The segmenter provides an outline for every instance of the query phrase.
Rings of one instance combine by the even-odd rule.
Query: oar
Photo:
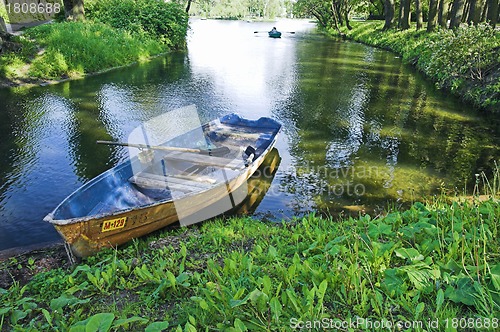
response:
[[[206,150],[199,149],[185,148],[176,147],[160,146],[154,146],[143,144],[136,144],[132,143],[118,142],[99,140],[95,142],[98,144],[114,145],[132,147],[142,149],[148,149],[168,151],[174,151],[196,153],[203,154],[213,156],[223,156],[230,152],[230,149],[227,147],[210,148]]]

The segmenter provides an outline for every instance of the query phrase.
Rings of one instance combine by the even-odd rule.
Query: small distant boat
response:
[[[268,33],[269,37],[274,38],[281,38],[282,33],[278,31],[269,31]]]
[[[233,197],[259,167],[273,148],[281,126],[277,121],[264,117],[257,120],[244,119],[235,114],[230,114],[202,125],[198,130],[202,131],[205,138],[213,148],[208,151],[193,147],[180,147],[186,142],[190,142],[190,132],[178,136],[159,146],[152,147],[133,144],[110,142],[104,142],[110,144],[141,147],[142,151],[139,155],[119,164],[86,183],[66,198],[50,213],[43,219],[54,226],[74,254],[79,257],[89,256],[106,247],[117,246],[181,220],[180,211],[184,219],[194,218],[192,223],[203,220],[204,216],[212,217],[213,206],[229,197],[232,204],[228,209],[237,207]],[[137,165],[142,165],[139,173],[135,172]],[[210,213],[203,213],[211,209]]]

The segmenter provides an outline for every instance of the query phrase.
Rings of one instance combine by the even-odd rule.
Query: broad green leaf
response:
[[[133,317],[122,319],[115,320],[112,327],[113,329],[117,329],[119,327],[123,327],[126,329],[128,326],[128,324],[139,322],[142,324],[144,324],[148,322],[149,321],[148,319],[136,316],[133,316]]]
[[[444,295],[453,302],[458,303],[462,303],[468,305],[474,305],[475,296],[474,296],[476,292],[474,288],[473,283],[469,278],[459,278],[456,283],[456,287],[451,286],[447,287]]]
[[[382,222],[374,222],[369,224],[368,229],[368,234],[370,238],[375,239],[379,237],[379,235],[388,235],[392,233],[392,226],[384,223]]]
[[[170,271],[167,271],[166,274],[168,282],[169,280],[170,286],[175,288],[176,284],[176,278],[174,274]]]
[[[415,319],[418,319],[419,318],[421,313],[423,312],[425,308],[425,304],[422,302],[421,302],[416,306],[415,313]]]
[[[266,294],[271,294],[271,290],[272,284],[271,278],[267,275],[264,275],[263,280],[262,278],[263,287],[262,291]]]
[[[146,327],[145,332],[160,332],[165,330],[169,327],[169,323],[166,321],[163,321],[159,322],[154,322],[150,324]],[[179,330],[179,327],[178,328]],[[182,329],[181,330],[182,332]]]
[[[276,258],[277,256],[277,251],[275,247],[271,245],[272,246],[269,246],[268,252],[268,256],[271,258]]]
[[[270,301],[270,304],[271,312],[276,322],[278,323],[282,312],[282,306],[278,298],[277,297],[273,297]]]
[[[106,332],[110,330],[112,325],[113,321],[115,318],[114,314],[110,313],[101,313],[93,315],[91,318],[90,316],[88,323],[86,325],[86,332]]]
[[[437,293],[436,300],[436,312],[438,312],[439,311],[441,307],[444,302],[444,293],[442,289],[439,289]]]
[[[196,328],[191,323],[187,322],[185,325],[184,330],[184,332],[197,332]]]
[[[496,291],[500,291],[500,264],[496,264],[490,268],[491,274],[491,280],[494,287]]]
[[[322,281],[319,286],[318,289],[317,297],[322,300],[325,294],[328,287],[328,282],[326,279]]]
[[[419,266],[411,265],[400,269],[406,271],[407,274],[410,280],[416,289],[421,290],[428,289],[433,286],[433,271],[428,268],[424,266]]]
[[[389,294],[400,295],[404,292],[405,292],[407,288],[404,281],[398,274],[398,269],[386,269],[384,272],[385,277],[381,284],[382,286]]]
[[[243,331],[241,332],[248,331],[248,330],[245,324],[238,318],[236,318],[234,322],[234,327],[239,331]]]
[[[45,319],[46,319],[50,326],[53,326],[52,321],[53,320],[51,315],[47,310],[42,308],[43,309],[41,309]]]
[[[0,315],[4,315],[11,311],[14,308],[10,307],[3,307],[5,308],[0,308]]]
[[[64,306],[75,304],[79,302],[79,300],[77,297],[63,293],[62,295],[55,299],[51,300],[50,304],[50,308],[55,311],[56,310],[61,310]]]
[[[200,300],[199,304],[202,309],[204,310],[208,310],[209,308],[208,304],[207,303],[203,298],[202,300]]]
[[[248,297],[243,298],[245,299],[234,300],[236,299],[231,299],[229,302],[231,308],[234,308],[242,305],[247,303],[248,301]],[[208,305],[207,307],[206,311],[208,309]],[[201,302],[200,305],[201,307]]]
[[[26,311],[18,310],[14,310],[12,313],[10,318],[11,318],[12,325],[16,325],[19,321],[20,320],[24,318],[28,315],[28,312]]]
[[[408,259],[413,262],[415,262],[420,261],[424,259],[424,256],[419,253],[417,249],[411,248],[400,248],[395,250],[395,253],[397,257]]]
[[[297,296],[293,289],[287,288],[286,291],[287,296],[290,301],[292,304],[297,314],[301,314],[301,311],[297,301]]]

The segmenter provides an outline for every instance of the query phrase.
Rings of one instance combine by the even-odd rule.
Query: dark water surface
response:
[[[489,172],[500,157],[500,128],[495,120],[474,112],[445,94],[436,90],[392,53],[357,44],[328,38],[315,33],[313,24],[302,21],[282,21],[270,24],[229,21],[192,21],[187,52],[162,56],[148,63],[112,71],[102,75],[46,87],[0,90],[0,250],[50,241],[60,240],[52,226],[41,221],[61,200],[85,182],[128,157],[125,148],[95,145],[97,139],[124,141],[135,127],[157,115],[182,106],[196,103],[202,122],[233,112],[252,118],[269,116],[283,123],[284,129],[276,145],[282,161],[272,183],[254,214],[273,219],[289,218],[316,209],[333,212],[384,207],[391,202],[409,202],[417,198],[456,188],[460,191],[481,171]],[[285,33],[281,39],[269,39],[266,34],[253,32],[270,30],[272,24]]]

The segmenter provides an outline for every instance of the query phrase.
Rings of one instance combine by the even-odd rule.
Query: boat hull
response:
[[[268,32],[269,37],[272,38],[281,38],[282,33],[280,32]]]
[[[246,190],[251,188],[245,188],[247,181],[261,165],[275,145],[276,134],[260,155],[247,166],[239,171],[237,175],[231,178],[226,182],[204,191],[185,196],[177,201],[170,200],[133,208],[120,212],[80,218],[78,221],[54,220],[53,215],[49,215],[46,220],[52,223],[64,240],[70,247],[73,254],[79,257],[84,257],[92,255],[104,248],[115,247],[136,238],[149,234],[179,221],[176,206],[183,206],[183,215],[203,216],[204,211],[230,195],[242,189]],[[120,172],[129,165],[118,165],[99,176],[106,179],[111,176],[106,172]]]

